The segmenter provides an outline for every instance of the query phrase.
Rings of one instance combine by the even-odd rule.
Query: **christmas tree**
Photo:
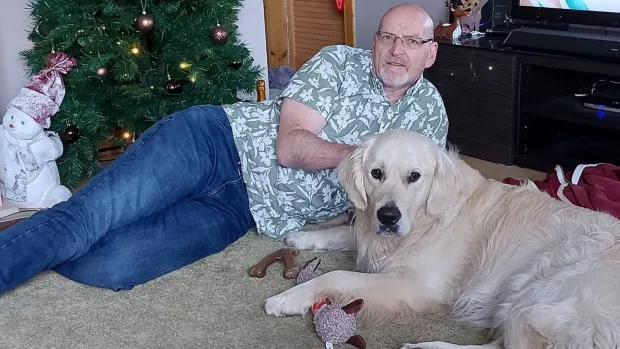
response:
[[[207,104],[223,104],[237,102],[237,92],[253,93],[260,75],[260,68],[254,64],[248,49],[238,37],[236,22],[241,0],[31,0],[30,7],[33,26],[28,36],[33,45],[32,49],[21,52],[32,74],[44,68],[46,56],[51,52],[63,52],[75,58],[78,66],[65,77],[66,95],[58,113],[52,117],[51,130],[59,133],[65,146],[63,155],[57,162],[63,184],[73,189],[84,176],[91,177],[99,170],[98,149],[103,140],[110,139],[121,146],[134,139],[157,121],[169,114],[192,105]]]

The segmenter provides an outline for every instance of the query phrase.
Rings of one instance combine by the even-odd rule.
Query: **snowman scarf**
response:
[[[30,145],[38,141],[46,135],[42,133],[33,139],[25,141],[16,139],[6,133],[6,145],[4,157],[4,161],[5,175],[4,179],[5,197],[10,200],[21,202],[27,201],[27,186],[33,179],[37,177],[41,170],[41,166],[38,163],[31,149]]]

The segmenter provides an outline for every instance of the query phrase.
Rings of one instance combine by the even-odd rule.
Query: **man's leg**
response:
[[[167,116],[149,129],[120,157],[68,200],[40,212],[0,233],[0,292],[6,291],[27,280],[41,271],[80,257],[96,242],[107,233],[160,211],[185,199],[200,198],[228,181],[235,180],[239,177],[238,159],[227,117],[220,107],[193,107]]]
[[[252,225],[252,220],[246,191],[241,178],[237,181],[229,182],[219,189],[217,195],[208,195],[200,199],[186,199],[150,216],[110,232],[102,238],[82,257],[59,265],[54,270],[68,278],[81,283],[123,291],[190,264],[204,257],[219,252],[245,234]]]

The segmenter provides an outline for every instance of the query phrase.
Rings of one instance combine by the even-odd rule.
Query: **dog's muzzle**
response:
[[[379,228],[377,232],[378,235],[398,235],[398,223],[402,216],[400,211],[397,206],[391,203],[389,203],[381,207],[377,212],[377,217],[380,223]]]

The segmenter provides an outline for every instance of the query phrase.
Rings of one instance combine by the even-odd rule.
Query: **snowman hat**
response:
[[[31,77],[27,86],[20,89],[18,95],[8,104],[7,108],[15,108],[23,112],[31,117],[39,124],[45,128],[50,128],[50,117],[57,113],[65,95],[65,88],[62,76],[68,74],[76,65],[76,60],[63,52],[52,52],[46,58],[46,65],[44,69],[37,74]]]

